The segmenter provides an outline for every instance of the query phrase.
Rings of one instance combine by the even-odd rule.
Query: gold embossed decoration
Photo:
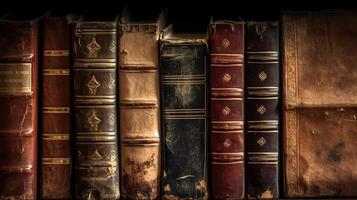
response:
[[[224,73],[222,78],[225,82],[229,82],[231,79],[232,78],[230,74],[226,73]]]
[[[96,111],[94,111],[96,110],[92,111],[88,119],[88,122],[92,128],[96,131],[98,130],[98,126],[101,122],[102,121],[97,115]]]
[[[96,95],[97,89],[97,88],[101,86],[101,85],[97,80],[95,76],[96,75],[92,75],[92,76],[91,80],[87,83],[87,86],[89,90],[90,95]]]
[[[89,156],[90,161],[91,160],[97,161],[103,159],[103,157],[99,152],[97,149]]]
[[[224,38],[222,42],[222,46],[225,48],[228,48],[230,45],[230,41],[226,38]]]
[[[108,86],[109,89],[114,89],[115,87],[115,80],[113,78],[111,73],[109,74],[110,76],[110,78]]]
[[[101,48],[101,47],[97,42],[95,37],[93,37],[91,41],[87,46],[87,47],[89,51],[89,58],[96,58],[98,55],[98,53]]]
[[[261,81],[263,81],[267,78],[267,74],[263,71],[261,71],[258,76]]]
[[[231,109],[227,106],[222,109],[222,113],[225,117],[227,115],[231,112]]]
[[[227,139],[226,139],[223,144],[225,148],[226,146],[226,148],[230,147],[232,143],[231,140]]]
[[[262,105],[260,105],[257,109],[256,111],[261,115],[262,115],[268,110]]]
[[[112,53],[114,53],[116,49],[116,42],[113,40],[110,47],[109,48]]]
[[[266,140],[264,137],[260,137],[257,141],[257,142],[260,146],[264,146],[265,145],[267,141]]]

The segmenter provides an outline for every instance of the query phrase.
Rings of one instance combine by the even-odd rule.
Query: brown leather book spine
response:
[[[37,20],[33,21],[8,21],[2,20],[0,24],[0,114],[1,118],[0,123],[0,199],[14,199],[29,200],[36,199],[37,153],[37,121],[38,65],[38,57],[37,52],[38,44],[38,29]]]
[[[246,184],[247,196],[249,199],[262,198],[279,198],[279,186],[278,182],[279,166],[278,162],[279,152],[279,114],[280,110],[279,101],[279,22],[248,22],[246,25],[246,71],[245,75],[246,79],[246,89],[247,93],[246,104],[246,145],[247,162],[246,163]]]
[[[134,22],[124,22],[119,25],[119,48],[118,52],[119,60],[120,114],[121,150],[121,185],[122,197],[125,199],[158,199],[160,192],[160,172],[161,168],[160,145],[160,118],[158,56],[158,41],[161,28],[159,18],[157,22],[152,23],[142,22],[138,23]]]
[[[235,198],[240,199],[244,198],[244,179],[245,175],[244,166],[244,75],[244,23],[224,21],[218,21],[210,24],[210,44],[211,50],[210,54],[211,82],[211,181],[212,197],[216,199]]]
[[[79,21],[74,23],[73,28],[73,72],[74,120],[75,148],[75,199],[119,199],[120,195],[119,188],[119,163],[117,121],[118,117],[116,104],[117,92],[117,21]]]
[[[71,16],[65,17],[48,17],[44,18],[42,26],[43,35],[42,40],[42,73],[42,91],[41,95],[42,101],[41,105],[42,113],[41,117],[42,123],[40,137],[41,150],[40,154],[41,158],[40,179],[40,197],[43,199],[69,199],[70,197],[72,160],[71,162],[71,149],[70,134],[71,130],[70,111],[70,50]]]

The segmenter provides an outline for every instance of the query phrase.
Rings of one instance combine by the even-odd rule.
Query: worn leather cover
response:
[[[162,119],[162,128],[164,140],[163,149],[164,160],[163,167],[163,199],[208,199],[207,180],[207,146],[208,124],[207,83],[208,73],[206,65],[207,53],[207,36],[192,38],[192,36],[184,37],[178,35],[174,37],[167,36],[163,38],[160,49],[161,79]]]
[[[357,43],[357,14],[350,12],[335,12],[331,11],[316,13],[284,13],[283,18],[283,42],[284,58],[283,62],[284,84],[284,128],[285,196],[290,197],[357,197],[357,191],[355,186],[357,182],[357,173],[355,169],[357,164],[357,148],[356,144],[357,134],[357,67],[357,53],[356,49]]]
[[[117,122],[118,118],[116,105],[117,87],[117,20],[112,21],[79,21],[73,24],[73,68],[74,115],[75,153],[76,157],[75,166],[76,171],[75,186],[75,199],[119,199],[120,195],[119,190],[119,163]]]
[[[40,197],[43,199],[69,199],[71,196],[71,175],[72,167],[70,134],[71,130],[70,109],[70,65],[71,61],[70,58],[71,28],[70,24],[74,16],[69,15],[62,17],[48,17],[44,18],[42,26],[42,68],[42,91],[41,96],[42,100],[41,109],[42,109],[41,124],[41,151],[40,155],[41,157],[40,180]]]
[[[36,199],[37,154],[37,114],[38,74],[38,56],[37,52],[38,44],[38,27],[37,20],[29,21],[20,21],[0,20],[0,27],[0,117],[1,115],[0,125],[0,199],[27,199]]]
[[[244,179],[245,175],[244,164],[244,77],[244,23],[231,21],[218,21],[210,23],[210,46],[211,96],[211,158],[211,196],[215,199],[230,199],[228,198],[240,199],[244,199]]]
[[[279,184],[278,180],[279,168],[278,158],[279,152],[279,115],[280,111],[279,94],[279,22],[246,22],[246,89],[247,93],[246,104],[246,125],[247,129],[246,140],[247,162],[246,167],[246,189],[248,198],[279,198]]]
[[[125,199],[158,199],[160,192],[160,178],[161,166],[160,143],[160,113],[159,92],[158,47],[159,35],[162,28],[162,21],[164,16],[160,15],[157,20],[151,22],[149,21],[138,22],[134,21],[126,21],[125,17],[122,18],[119,28],[119,43],[120,45],[118,53],[119,58],[120,102],[120,111],[121,115],[120,120],[121,144],[121,185],[122,197]]]

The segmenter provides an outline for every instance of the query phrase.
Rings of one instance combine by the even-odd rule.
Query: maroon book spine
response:
[[[71,152],[70,133],[71,129],[70,114],[70,53],[70,34],[71,30],[70,23],[73,16],[66,16],[64,17],[46,17],[43,22],[42,53],[42,92],[41,96],[42,102],[41,106],[42,112],[42,123],[40,136],[41,138],[41,151],[40,190],[40,197],[46,199],[70,199],[71,177]]]
[[[31,21],[21,21],[1,20],[0,23],[0,120],[0,199],[36,199],[37,153],[37,119],[38,65],[37,51],[38,45],[38,29],[37,20]]]
[[[211,180],[212,198],[217,199],[231,198],[240,199],[244,198],[244,179],[245,175],[244,168],[244,77],[244,24],[239,22],[223,21],[218,21],[210,24],[210,43],[211,51],[210,55],[211,83]]]

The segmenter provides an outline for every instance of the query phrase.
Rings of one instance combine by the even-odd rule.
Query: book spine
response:
[[[48,17],[43,20],[42,57],[42,90],[41,95],[42,101],[41,106],[42,112],[41,135],[41,150],[40,154],[41,158],[40,182],[40,197],[44,199],[70,199],[72,161],[71,160],[71,149],[70,134],[71,130],[70,109],[70,46],[71,39],[70,34],[70,20],[65,17]]]
[[[160,119],[159,88],[158,55],[158,40],[161,27],[157,24],[135,24],[120,24],[119,41],[120,45],[119,58],[120,105],[121,159],[121,185],[122,197],[125,199],[155,199],[159,198],[160,190],[161,154],[160,153]]]
[[[210,26],[210,36],[211,52],[210,56],[211,84],[211,164],[212,196],[215,199],[222,199],[229,198],[240,199],[244,198],[244,179],[245,175],[244,164],[244,67],[244,24],[239,22],[225,22],[213,22]]]
[[[207,77],[207,71],[206,62],[208,49],[206,41],[202,42],[191,42],[173,43],[164,41],[161,46],[160,58],[161,64],[161,79],[162,121],[162,128],[164,140],[163,151],[164,158],[163,181],[163,199],[208,199],[207,178],[207,142],[208,128]]]
[[[118,199],[120,195],[119,190],[119,184],[118,143],[116,98],[117,96],[117,61],[116,57],[117,53],[117,35],[116,22],[79,22],[74,24],[73,31],[73,71],[74,115],[75,153],[76,157],[75,164],[76,175],[75,180],[75,199]]]
[[[246,137],[247,163],[246,167],[247,173],[246,185],[248,198],[279,198],[279,186],[278,181],[279,167],[278,163],[279,151],[279,114],[280,110],[279,103],[279,22],[251,22],[246,24],[246,59],[246,83],[247,89],[246,108],[247,132]]]
[[[0,199],[13,199],[30,200],[36,199],[37,155],[37,118],[38,114],[37,110],[38,78],[38,57],[37,52],[38,44],[38,28],[37,21],[0,21],[0,114],[1,118],[0,123],[0,144],[1,148],[0,153]]]

